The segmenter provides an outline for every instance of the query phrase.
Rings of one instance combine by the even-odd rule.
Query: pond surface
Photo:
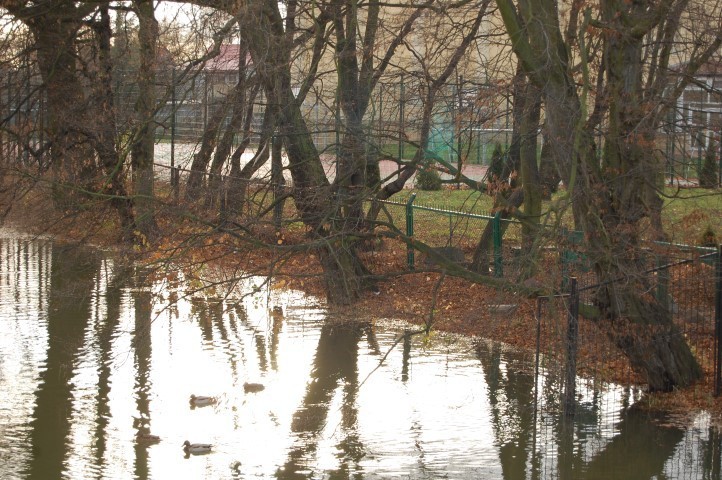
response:
[[[607,478],[622,479],[720,478],[720,436],[704,413],[682,423],[648,416],[631,408],[640,394],[614,385],[593,385],[580,379],[578,412],[572,421],[559,415],[560,384],[546,367],[535,377],[533,356],[513,352],[499,344],[440,335],[400,339],[405,327],[387,320],[374,324],[330,315],[317,300],[295,292],[260,290],[256,295],[236,302],[193,298],[185,284],[148,280],[90,248],[65,247],[0,229],[0,478],[7,479],[360,479],[485,479]],[[184,454],[183,441],[213,444],[212,451],[204,455]],[[192,394],[216,396],[215,404],[193,407],[188,400]],[[140,446],[135,439],[139,432],[159,435],[159,443]],[[244,391],[247,382],[264,384],[262,391]],[[251,291],[262,282],[250,280],[240,288]]]

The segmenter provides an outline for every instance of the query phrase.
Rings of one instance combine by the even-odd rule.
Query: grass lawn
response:
[[[666,231],[673,243],[678,243],[694,245],[703,243],[703,234],[709,229],[716,236],[717,242],[722,242],[722,190],[697,188],[681,189],[666,187],[663,194],[665,200],[663,219]],[[449,210],[482,215],[491,215],[493,200],[489,195],[471,190],[444,189],[439,191],[405,190],[392,198],[393,202],[406,204],[412,193],[417,194],[413,204],[417,207],[428,207],[443,210]],[[441,239],[452,237],[461,232],[456,221],[443,213],[429,212],[422,208],[414,208],[415,230],[417,235],[424,234],[439,238],[434,243]],[[395,224],[404,230],[405,221],[405,210],[401,205],[387,208]],[[571,228],[571,212],[567,212],[564,223]],[[479,234],[485,225],[478,225],[473,229],[475,234]],[[513,229],[506,233],[514,236]],[[470,234],[468,227],[464,233]]]

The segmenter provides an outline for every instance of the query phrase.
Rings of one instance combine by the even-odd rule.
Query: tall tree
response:
[[[600,286],[595,296],[602,313],[600,324],[628,356],[633,366],[646,374],[651,390],[666,390],[689,384],[699,378],[701,371],[668,311],[644,293],[651,279],[644,273],[641,218],[658,219],[661,201],[655,189],[659,168],[653,155],[648,153],[667,96],[679,91],[679,84],[668,88],[668,67],[672,52],[672,41],[679,32],[680,20],[688,4],[686,0],[661,2],[602,0],[599,4],[600,18],[592,19],[592,6],[580,11],[583,4],[574,2],[565,36],[562,30],[557,0],[524,0],[515,5],[511,0],[496,0],[515,53],[524,70],[543,95],[547,128],[578,226],[582,229]],[[592,85],[590,71],[590,46],[594,36],[600,36],[602,44],[601,70],[597,74],[604,82],[591,115],[586,112]],[[599,109],[608,118],[604,131],[604,162],[598,162],[591,129],[600,123]],[[689,60],[687,74],[720,46],[719,32]],[[579,59],[578,66],[571,63],[576,55]]]

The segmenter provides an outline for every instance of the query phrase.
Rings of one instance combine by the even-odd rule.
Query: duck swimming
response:
[[[265,389],[265,385],[258,383],[249,383],[247,382],[243,384],[244,391],[247,393],[252,393],[259,392]]]
[[[136,443],[144,445],[148,445],[160,442],[160,437],[149,433],[145,433],[139,432],[136,436]]]
[[[187,439],[183,444],[184,451],[188,454],[203,454],[211,452],[212,448],[212,444],[194,443],[190,443]]]
[[[190,397],[190,404],[195,407],[199,407],[211,405],[216,403],[217,399],[215,397],[207,396],[197,396],[192,394]]]

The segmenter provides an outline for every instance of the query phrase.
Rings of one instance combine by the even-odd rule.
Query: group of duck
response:
[[[201,443],[192,443],[187,440],[183,444],[183,449],[185,454],[198,455],[210,453],[213,447],[213,444]],[[208,406],[218,403],[218,398],[210,396],[197,396],[193,394],[190,397],[190,402],[191,408]],[[139,432],[136,437],[136,442],[141,445],[149,445],[157,443],[161,441],[160,437],[151,433]],[[255,393],[264,390],[264,385],[257,383],[247,383],[243,384],[244,392],[249,393]]]

